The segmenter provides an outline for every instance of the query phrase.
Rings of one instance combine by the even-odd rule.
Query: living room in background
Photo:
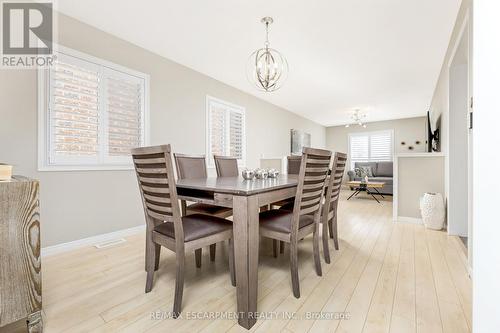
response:
[[[239,166],[244,166],[246,162],[245,108],[230,103],[207,95],[206,105],[207,137],[206,139],[207,143],[206,154],[208,166],[214,167],[213,155],[220,155],[237,157]]]
[[[149,76],[144,74],[74,50],[59,46],[57,53],[57,60],[50,70],[40,69],[38,73],[38,84],[39,90],[38,99],[39,157],[38,166],[40,171],[55,170],[87,170],[132,169],[129,153],[131,148],[138,147],[147,144],[148,120]]]
[[[369,182],[375,182],[384,184],[378,191],[383,194],[393,194],[393,179],[394,135],[393,130],[384,130],[380,131],[348,133],[350,169],[347,174],[349,182],[365,182],[367,176]],[[356,187],[350,186],[353,191]]]

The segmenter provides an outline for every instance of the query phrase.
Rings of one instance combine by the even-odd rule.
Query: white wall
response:
[[[444,58],[442,67],[430,105],[431,119],[434,124],[440,116],[440,136],[441,150],[445,155],[444,171],[445,183],[445,200],[449,201],[450,185],[450,167],[456,164],[456,160],[450,165],[449,153],[450,131],[450,103],[449,105],[450,97],[450,75],[449,66],[451,62],[456,55],[461,58],[466,57],[471,59],[471,55],[469,50],[459,50],[460,40],[463,34],[467,34],[466,27],[466,23],[471,21],[470,14],[472,7],[472,0],[462,0],[462,2],[449,43],[447,51]],[[467,89],[472,90],[472,80],[469,80]],[[469,66],[469,74],[472,72],[470,64]],[[465,54],[460,54],[461,51],[465,51]],[[465,187],[463,190],[468,191]]]
[[[174,151],[195,154],[205,154],[205,99],[207,94],[246,107],[247,145],[247,166],[258,167],[260,156],[283,156],[290,153],[290,129],[295,128],[310,132],[314,147],[325,147],[325,128],[320,125],[222,83],[66,16],[59,15],[59,40],[60,44],[150,75],[151,144],[171,143]],[[41,228],[42,246],[48,246],[144,224],[144,219],[135,177],[132,171],[44,172],[37,172],[37,87],[36,72],[32,70],[0,70],[0,162],[14,164],[14,172],[36,178],[41,181]]]
[[[450,74],[450,80],[449,85],[450,91],[449,118],[449,136],[450,144],[448,148],[449,171],[448,214],[448,234],[468,237],[468,139],[467,117],[468,109],[468,63],[455,63],[456,58],[449,70]]]
[[[395,179],[397,176],[397,182],[395,181],[397,200],[394,201],[395,205],[397,204],[397,209],[394,213],[395,220],[402,217],[404,218],[421,219],[420,206],[420,198],[427,192],[443,194],[444,188],[444,158],[440,156],[434,156],[430,154],[425,157],[416,156],[408,157],[399,156],[395,168]]]
[[[500,253],[500,228],[499,207],[500,197],[497,191],[491,189],[493,176],[491,170],[500,164],[500,133],[498,125],[500,124],[500,41],[498,37],[500,30],[500,5],[499,1],[479,0],[474,0],[474,15],[473,42],[474,58],[473,62],[474,74],[474,157],[474,247],[473,290],[473,332],[478,333],[498,332],[500,327],[499,305],[500,295],[500,266],[498,258]]]

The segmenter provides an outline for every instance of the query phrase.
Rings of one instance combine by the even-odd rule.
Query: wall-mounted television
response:
[[[433,124],[431,117],[430,111],[428,111],[427,114],[427,151],[430,152],[439,152],[441,151],[440,140],[440,129],[441,115],[439,116]]]

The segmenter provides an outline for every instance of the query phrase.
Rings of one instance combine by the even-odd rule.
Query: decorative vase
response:
[[[420,200],[420,208],[423,222],[426,228],[437,230],[441,230],[444,225],[445,214],[444,203],[441,193],[425,193],[423,197]]]

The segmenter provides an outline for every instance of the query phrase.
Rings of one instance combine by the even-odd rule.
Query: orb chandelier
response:
[[[365,114],[360,113],[360,111],[361,110],[357,109],[351,114],[351,118],[353,122],[353,124],[356,124],[364,128],[368,127],[367,126],[366,123],[362,122],[364,121],[362,120],[368,116]],[[348,128],[352,125],[350,124],[346,124],[345,127]]]
[[[263,47],[255,51],[250,55],[247,66],[247,76],[250,82],[254,84],[260,91],[271,92],[280,88],[287,77],[288,73],[288,63],[284,56],[276,50],[270,47],[269,37],[269,27],[273,22],[272,17],[264,17],[260,21],[265,24],[266,34],[266,40]]]

